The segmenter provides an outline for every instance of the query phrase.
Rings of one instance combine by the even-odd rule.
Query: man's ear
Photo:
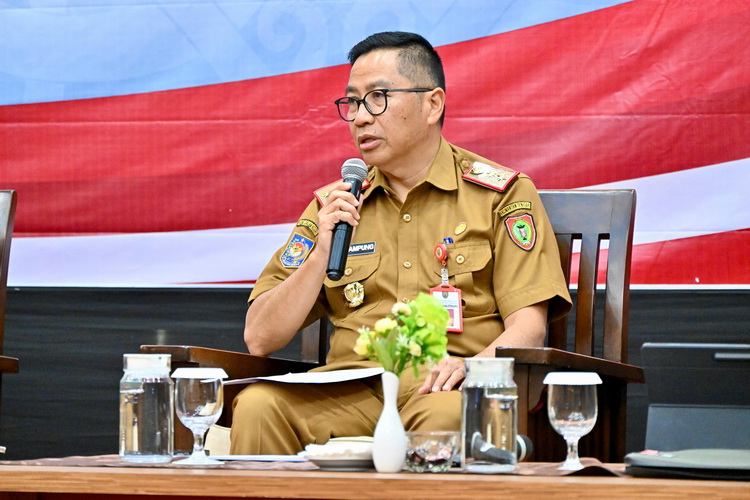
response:
[[[429,107],[428,123],[431,125],[439,122],[443,114],[445,106],[445,91],[439,87],[429,92],[425,103],[430,106]]]

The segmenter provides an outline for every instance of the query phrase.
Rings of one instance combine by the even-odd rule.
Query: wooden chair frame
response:
[[[5,314],[7,294],[7,282],[9,263],[11,242],[13,233],[17,198],[15,191],[5,190],[0,191],[0,394],[2,386],[2,373],[17,373],[19,369],[19,363],[18,359],[2,355],[3,350],[4,336]]]
[[[627,384],[631,382],[643,383],[645,377],[641,368],[627,364],[629,284],[636,197],[634,190],[542,190],[540,194],[555,232],[565,277],[574,290],[575,329],[573,339],[568,336],[568,318],[557,320],[549,325],[548,347],[535,349],[501,348],[496,350],[497,357],[515,357],[515,379],[519,387],[519,432],[528,436],[534,444],[534,461],[556,461],[565,457],[565,444],[549,424],[546,407],[546,391],[542,382],[546,374],[552,371],[593,371],[600,375],[604,383],[598,389],[599,413],[597,424],[591,434],[580,441],[581,456],[595,457],[608,462],[621,462],[625,454],[626,442]],[[597,283],[604,240],[608,242],[604,288],[597,291]],[[580,256],[576,283],[570,284],[576,255]],[[595,313],[603,308],[603,318],[598,322]],[[574,251],[576,241],[580,242],[580,254]],[[604,302],[597,308],[600,298]]]

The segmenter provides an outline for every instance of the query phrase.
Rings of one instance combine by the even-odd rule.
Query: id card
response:
[[[461,290],[453,286],[446,284],[441,284],[431,289],[430,292],[432,296],[439,300],[448,312],[450,320],[446,330],[453,333],[459,333],[463,331],[462,302]]]

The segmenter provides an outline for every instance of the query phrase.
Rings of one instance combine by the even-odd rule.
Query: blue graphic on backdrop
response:
[[[0,0],[0,105],[67,100],[148,92],[244,80],[344,64],[347,52],[352,45],[371,33],[388,30],[406,30],[421,33],[437,46],[496,34],[604,8],[626,2],[611,0],[536,0],[534,9],[513,0],[435,0],[427,2],[415,0],[268,1],[228,2],[205,0],[49,0]]]

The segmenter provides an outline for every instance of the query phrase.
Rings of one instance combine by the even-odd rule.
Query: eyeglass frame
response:
[[[362,104],[364,104],[366,110],[373,116],[378,116],[382,114],[387,110],[388,104],[388,92],[429,92],[434,90],[438,87],[434,88],[417,88],[395,89],[385,89],[381,88],[372,90],[366,93],[361,99],[349,96],[345,96],[337,99],[334,102],[336,105],[339,115],[343,120],[349,123],[353,122],[356,118],[356,114],[359,110]],[[373,112],[368,105],[366,101],[367,96],[375,92],[379,92],[383,93],[385,100],[385,104],[382,111],[377,112]],[[352,100],[357,103],[357,110],[354,114],[354,117],[350,119],[346,118],[341,112],[341,101],[345,99]]]

